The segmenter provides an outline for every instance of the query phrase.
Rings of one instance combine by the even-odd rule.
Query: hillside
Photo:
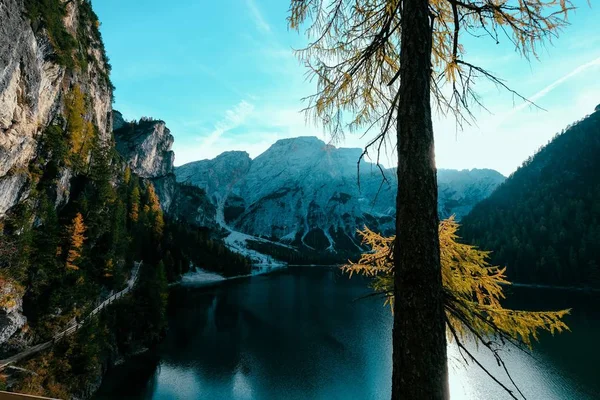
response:
[[[547,284],[566,286],[600,286],[600,196],[600,106],[595,112],[568,127],[529,159],[488,198],[479,204],[463,219],[461,233],[467,240],[484,248],[493,250],[492,259],[495,264],[506,265],[510,279],[517,282]]]
[[[100,24],[89,0],[7,0],[0,2],[0,200],[0,359],[8,359],[46,342],[70,327],[116,293],[122,292],[137,271],[133,266],[143,261],[135,287],[118,301],[93,318],[75,335],[63,338],[49,349],[21,362],[13,369],[4,369],[0,375],[0,388],[56,398],[89,398],[99,386],[104,372],[118,360],[153,346],[164,334],[168,282],[176,280],[192,265],[207,267],[226,275],[248,273],[250,267],[246,259],[228,250],[213,227],[214,209],[200,189],[185,187],[177,191],[173,170],[172,138],[162,121],[147,120],[127,123],[112,109],[113,87],[109,78],[110,68],[98,28]],[[196,217],[188,222],[179,216],[192,211]]]

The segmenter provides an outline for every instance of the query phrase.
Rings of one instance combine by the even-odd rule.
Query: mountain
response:
[[[462,221],[461,235],[474,244],[493,251],[491,255],[493,263],[506,266],[509,278],[514,282],[545,284],[564,286],[600,286],[600,199],[600,105],[592,114],[569,126],[528,160],[486,199],[477,205]]]
[[[110,69],[100,34],[93,21],[97,19],[88,2],[71,2],[57,9],[46,9],[32,1],[16,0],[3,0],[0,24],[0,105],[0,218],[26,194],[27,169],[30,162],[36,157],[40,139],[46,126],[68,122],[58,120],[63,101],[68,99],[74,88],[84,89],[86,98],[90,105],[85,117],[98,129],[98,141],[105,142],[110,140],[112,122],[111,118],[112,86],[108,77]],[[77,50],[73,41],[68,39],[77,36],[87,38]],[[64,168],[61,178],[65,181],[69,172]],[[63,193],[60,201],[65,201],[68,196]]]
[[[362,160],[360,166],[360,183],[357,177],[357,163],[362,153],[361,149],[339,148],[327,144],[313,136],[279,140],[253,161],[246,152],[225,152],[214,159],[194,162],[175,168],[177,182],[184,182],[204,189],[217,210],[217,219],[224,225],[247,234],[318,251],[358,251],[360,243],[356,236],[356,230],[365,226],[389,234],[393,233],[395,221],[396,176],[394,168],[380,170],[373,164]],[[476,203],[490,194],[505,178],[494,170],[439,170],[439,214],[444,217],[454,214],[459,218],[466,214]]]

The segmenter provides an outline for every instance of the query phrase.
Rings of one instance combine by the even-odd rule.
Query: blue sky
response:
[[[305,123],[301,98],[314,92],[314,84],[305,80],[305,71],[291,50],[306,44],[303,36],[287,29],[286,20],[289,4],[287,0],[181,0],[169,2],[154,0],[94,0],[94,6],[102,24],[101,29],[113,68],[112,79],[117,89],[115,107],[128,119],[150,116],[165,120],[175,138],[176,165],[200,159],[211,158],[227,150],[246,150],[254,158],[279,138],[310,135],[329,141],[318,126]],[[437,165],[441,168],[493,168],[505,174],[511,173],[531,154],[567,125],[589,114],[600,101],[600,34],[598,30],[600,7],[589,8],[586,1],[575,1],[580,8],[570,18],[571,24],[553,44],[540,51],[540,60],[522,61],[506,40],[499,45],[484,39],[466,41],[467,57],[494,72],[526,96],[533,97],[546,111],[540,111],[524,105],[505,92],[483,82],[478,88],[485,104],[493,113],[477,112],[477,125],[457,132],[454,121],[434,114]],[[339,146],[362,147],[366,140],[352,134]],[[382,162],[393,165],[395,155],[391,153]]]

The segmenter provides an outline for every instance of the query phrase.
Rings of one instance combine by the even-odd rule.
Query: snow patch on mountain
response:
[[[232,247],[245,245],[249,239],[246,235],[275,243],[283,243],[297,247],[301,246],[318,251],[357,250],[360,245],[355,231],[365,226],[386,234],[394,233],[397,178],[395,169],[380,169],[372,163],[361,161],[359,174],[356,166],[363,150],[354,148],[336,148],[315,137],[301,137],[280,140],[252,161],[246,152],[226,152],[212,160],[204,160],[184,165],[175,169],[177,181],[197,186],[205,190],[209,198],[216,205],[219,224],[235,234],[226,239]],[[454,214],[460,219],[479,201],[488,196],[505,178],[494,170],[438,170],[440,217],[444,218]]]

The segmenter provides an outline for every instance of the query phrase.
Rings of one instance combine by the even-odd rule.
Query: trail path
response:
[[[114,301],[119,299],[131,291],[136,283],[138,278],[139,269],[143,262],[135,262],[130,279],[127,282],[126,288],[115,294],[105,300],[93,310],[82,320],[73,324],[62,331],[53,336],[51,340],[31,347],[6,359],[0,361],[0,371],[4,369],[8,366],[43,350],[50,348],[56,342],[61,339],[74,333],[94,316],[100,312]]]

